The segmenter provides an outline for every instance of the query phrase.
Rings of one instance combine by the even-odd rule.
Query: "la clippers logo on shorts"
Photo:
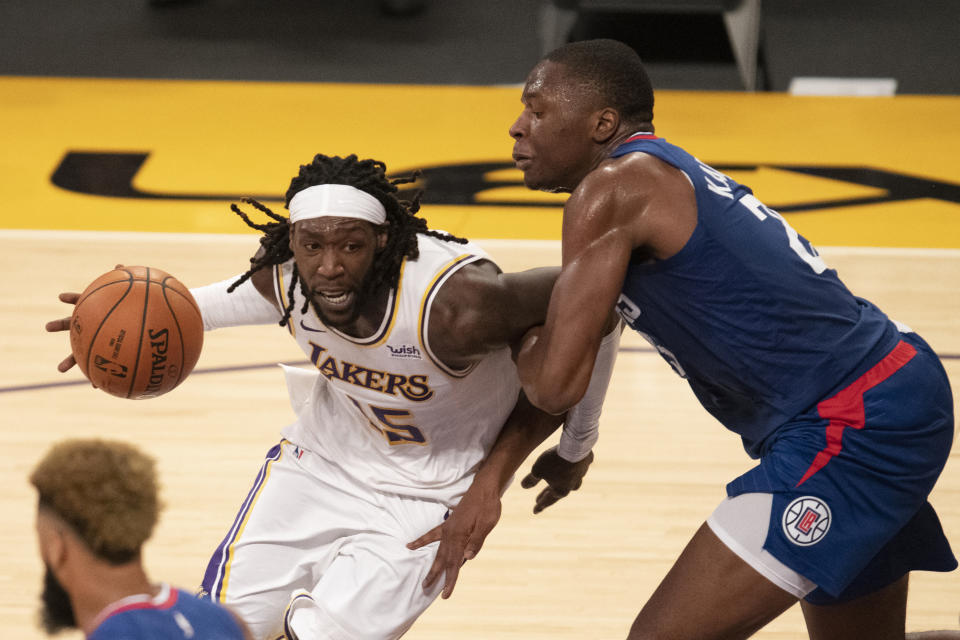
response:
[[[822,540],[829,530],[832,519],[831,511],[826,503],[817,498],[810,496],[805,496],[793,500],[784,511],[782,522],[784,532],[793,543],[802,546],[812,545]]]

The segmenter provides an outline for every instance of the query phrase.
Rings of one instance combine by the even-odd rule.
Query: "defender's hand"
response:
[[[479,490],[474,484],[466,493],[452,513],[442,524],[435,527],[406,546],[411,549],[417,549],[433,542],[440,541],[435,559],[422,585],[427,592],[440,576],[444,574],[444,586],[441,598],[447,599],[452,594],[460,569],[466,560],[474,558],[480,550],[487,536],[497,524],[501,514],[501,504],[499,492]]]
[[[70,328],[71,316],[47,322],[45,326],[46,331],[51,332],[68,331]],[[59,300],[65,303],[75,305],[79,299],[81,294],[72,292],[65,292],[58,295]],[[76,364],[76,362],[72,354],[58,364],[58,370],[61,372],[66,372]]]
[[[541,479],[547,483],[547,487],[542,490],[536,499],[533,513],[536,514],[581,487],[583,478],[594,458],[592,450],[585,458],[577,462],[569,462],[558,455],[556,445],[541,454],[534,464],[529,474],[521,480],[521,487],[528,489],[537,485]]]

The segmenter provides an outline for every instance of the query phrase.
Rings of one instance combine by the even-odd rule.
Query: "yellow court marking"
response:
[[[519,87],[418,86],[0,77],[0,166],[6,202],[0,214],[0,228],[245,233],[250,230],[227,209],[231,200],[243,195],[265,196],[268,206],[283,212],[281,197],[293,175],[318,152],[334,155],[356,154],[385,160],[392,174],[420,168],[480,165],[472,204],[430,204],[431,185],[422,213],[433,227],[476,238],[559,239],[562,196],[529,192],[520,185],[518,172],[509,168],[512,142],[506,131],[519,112]],[[960,248],[960,159],[960,96],[900,96],[892,98],[817,98],[770,94],[660,91],[657,95],[657,133],[754,188],[758,196],[773,207],[783,207],[790,222],[816,245]],[[70,152],[144,155],[127,187],[147,197],[107,197],[55,187],[50,178]],[[883,181],[873,184],[790,170],[794,167],[854,167],[908,181],[908,199],[890,201],[898,192]],[[834,206],[790,214],[790,206],[833,202]],[[110,189],[111,173],[86,178]],[[857,206],[842,206],[842,200],[868,199]]]
[[[761,167],[753,171],[739,170],[729,170],[724,173],[742,184],[749,185],[756,194],[764,194],[765,204],[774,208],[782,204],[803,204],[825,200],[850,199],[882,196],[888,192],[883,188],[871,187],[819,177],[806,175],[774,168]]]

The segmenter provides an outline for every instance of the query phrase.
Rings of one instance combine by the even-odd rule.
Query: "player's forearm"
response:
[[[558,447],[558,455],[569,462],[576,462],[586,457],[590,452],[598,439],[599,433],[599,420],[606,393],[612,374],[620,342],[621,326],[617,318],[613,315],[610,322],[612,329],[602,341],[597,355],[589,384],[584,395],[578,403],[568,411]]]
[[[551,352],[549,338],[544,332],[544,327],[537,327],[527,333],[517,355],[517,364],[520,380],[525,393],[533,405],[550,414],[562,414],[577,403],[582,397],[589,383],[594,353],[587,358],[558,361],[557,354]]]
[[[624,252],[624,248],[615,246],[607,249],[603,242],[585,252],[580,257],[565,263],[552,291],[545,324],[529,331],[523,340],[517,356],[518,371],[524,390],[534,405],[549,413],[558,414],[567,411],[582,399],[590,382],[597,353],[602,341],[614,324],[612,314],[623,278],[623,274],[606,276],[611,270],[609,253],[615,257]]]
[[[247,280],[229,294],[226,289],[239,278],[232,278],[217,283],[190,289],[200,309],[205,331],[224,327],[261,324],[270,324],[278,322],[281,316],[277,308],[258,291],[251,280]]]
[[[500,433],[492,449],[478,470],[473,484],[484,484],[489,490],[501,493],[505,490],[510,479],[528,456],[560,426],[564,416],[551,415],[539,410],[531,404],[522,393],[517,404]]]

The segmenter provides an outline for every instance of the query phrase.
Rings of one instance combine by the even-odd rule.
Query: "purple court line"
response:
[[[89,380],[83,379],[58,382],[49,382],[7,387],[0,387],[0,394],[27,391],[31,391],[62,387],[84,385],[89,384]],[[200,375],[214,373],[225,373],[259,369],[277,366],[278,363],[261,363],[259,364],[239,365],[201,369],[194,370],[190,375]],[[622,353],[656,353],[654,349],[646,347],[622,347],[618,350]],[[938,354],[941,359],[954,360],[960,359],[960,354]],[[279,363],[289,366],[297,366],[309,364],[308,360]]]
[[[272,367],[282,364],[289,366],[298,366],[310,363],[307,359],[302,361],[277,363],[269,363],[215,367],[203,369],[195,369],[190,375],[199,375],[213,373],[233,372],[258,369]],[[8,387],[0,387],[0,393],[4,393],[40,390],[52,388],[85,385],[91,384],[85,377],[80,379],[67,381],[38,383],[34,384]]]

